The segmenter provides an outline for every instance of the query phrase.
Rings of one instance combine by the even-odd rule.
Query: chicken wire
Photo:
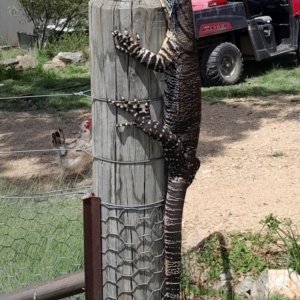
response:
[[[82,208],[81,194],[85,191],[81,188],[76,190],[60,191],[41,194],[17,196],[0,196],[0,293],[4,293],[36,283],[47,280],[82,269],[84,264],[83,247],[83,231]],[[74,296],[67,299],[84,299],[84,296]]]
[[[102,250],[103,254],[102,258],[103,270],[103,299],[116,300],[114,299],[156,300],[160,300],[164,298],[164,258],[163,233],[163,210],[164,206],[163,201],[161,202],[139,207],[127,207],[117,206],[106,203],[102,203]]]

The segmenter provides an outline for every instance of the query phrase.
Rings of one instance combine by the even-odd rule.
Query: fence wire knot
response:
[[[82,91],[78,92],[74,92],[73,95],[76,96],[84,96],[84,92]]]

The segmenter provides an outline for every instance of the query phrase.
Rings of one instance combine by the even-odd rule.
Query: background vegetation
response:
[[[33,22],[34,26],[34,31],[38,38],[38,48],[44,47],[46,40],[47,34],[47,27],[51,22],[55,27],[59,27],[61,34],[67,27],[73,27],[83,29],[87,29],[88,9],[88,0],[78,0],[74,1],[70,0],[54,0],[50,1],[44,0],[18,0],[19,3],[25,15],[29,20]],[[64,21],[62,24],[62,19]]]
[[[80,108],[86,108],[90,107],[90,99],[87,97],[50,97],[50,95],[57,94],[63,94],[89,90],[90,88],[89,62],[88,57],[89,52],[88,45],[88,36],[80,31],[71,35],[62,35],[58,41],[52,41],[43,49],[35,49],[30,53],[37,58],[39,64],[35,69],[15,70],[15,66],[5,67],[0,65],[0,81],[3,85],[0,89],[0,110],[19,111],[33,108],[50,113],[71,109]],[[51,70],[44,70],[42,65],[60,52],[66,52],[68,51],[83,51],[85,57],[85,61],[76,65],[68,64],[63,68]],[[20,49],[11,49],[13,50],[0,51],[0,61],[10,58],[14,58],[18,55],[24,55],[27,51]],[[49,97],[44,97],[9,99],[1,100],[3,98],[17,96],[29,96],[32,95],[49,95]]]
[[[208,88],[204,88],[202,92],[203,99],[213,104],[222,102],[223,98],[241,98],[247,97],[251,99],[251,97],[263,97],[275,95],[275,96],[280,97],[280,95],[295,95],[300,93],[299,77],[300,71],[295,53],[291,53],[280,56],[264,61],[259,62],[252,60],[244,62],[244,71],[242,79],[240,83],[235,85]]]
[[[0,202],[0,249],[13,264],[6,264],[2,261],[1,269],[6,270],[7,274],[18,274],[13,278],[5,276],[0,279],[1,285],[7,289],[19,288],[20,282],[30,284],[31,280],[27,276],[41,273],[40,266],[54,266],[54,268],[46,268],[42,276],[56,276],[66,271],[66,267],[71,272],[82,268],[82,239],[75,235],[68,239],[68,244],[64,243],[68,235],[65,229],[72,230],[80,235],[82,230],[80,222],[81,214],[76,197],[67,201],[58,197],[46,201],[31,199],[23,201]],[[299,272],[298,258],[300,254],[298,247],[299,237],[296,229],[289,220],[280,220],[273,216],[268,216],[263,222],[264,230],[260,233],[241,233],[213,234],[198,248],[184,255],[183,260],[182,285],[184,299],[242,299],[242,297],[222,291],[214,291],[210,283],[217,281],[220,275],[230,269],[233,274],[232,286],[242,276],[250,275],[256,278],[264,268],[292,267]],[[39,66],[34,69],[16,71],[13,67],[6,68],[0,65],[0,101],[0,110],[17,111],[29,109],[29,101],[34,104],[34,110],[53,113],[58,111],[90,106],[90,99],[86,97],[76,97],[72,98],[56,97],[5,100],[1,98],[30,95],[60,94],[90,89],[90,81],[88,51],[88,36],[80,32],[70,35],[63,35],[57,40],[48,42],[45,48],[32,50],[32,54],[39,60]],[[287,55],[263,62],[245,62],[243,82],[233,86],[202,88],[202,99],[212,104],[222,103],[224,98],[259,97],[300,94],[300,71],[294,54]],[[79,50],[86,52],[86,61],[75,65],[68,65],[64,68],[46,71],[42,67],[43,63],[52,58],[60,51],[77,51]],[[13,189],[3,179],[0,183],[0,194],[27,194],[30,190],[20,184],[18,189]],[[0,51],[0,61],[26,52],[19,49]],[[195,266],[197,275],[206,274],[206,282],[202,283],[196,282],[191,272]],[[22,254],[24,240],[32,246],[26,250],[29,256],[21,255],[17,257],[15,253]],[[64,256],[77,260],[75,264],[66,260],[57,258]],[[44,250],[57,252],[55,256],[44,255]],[[51,1],[52,5],[63,2],[67,6],[71,1]],[[32,1],[23,1],[24,8],[28,3],[28,12]],[[49,19],[57,20],[63,16],[56,14]],[[46,226],[41,226],[41,222],[57,229],[52,231]],[[42,8],[48,1],[36,1]],[[280,300],[285,298],[275,295],[272,300]],[[36,10],[33,17],[43,12]],[[40,216],[32,215],[36,210]],[[9,224],[9,229],[2,224]],[[40,240],[41,236],[48,238]],[[22,271],[19,266],[25,266]],[[40,218],[40,222],[33,221]],[[60,5],[59,11],[63,11]]]
[[[59,40],[48,43],[44,49],[38,50],[34,50],[32,54],[39,60],[39,66],[35,69],[29,70],[17,71],[12,67],[7,69],[0,65],[0,82],[4,84],[0,89],[0,97],[33,94],[46,94],[53,93],[70,92],[89,89],[90,85],[89,75],[88,44],[88,37],[85,33],[77,32],[76,34],[68,35],[62,35]],[[250,100],[254,97],[261,97],[287,95],[295,95],[300,93],[300,86],[297,79],[300,78],[300,69],[297,64],[296,54],[290,53],[273,59],[261,62],[251,61],[244,62],[244,75],[240,83],[232,86],[210,87],[202,87],[202,99],[212,104],[222,103],[225,98],[246,98]],[[60,51],[81,51],[85,52],[86,62],[74,65],[69,65],[65,68],[46,71],[42,69],[42,64],[51,59]],[[61,110],[83,107],[87,107],[89,103],[88,99],[83,97],[66,102],[61,98],[50,99],[46,101],[38,99],[33,100],[38,110],[55,111],[60,108]],[[0,51],[0,60],[15,57],[17,53],[24,53],[24,51],[14,49],[7,51]],[[11,110],[20,109],[20,106],[14,105],[15,101],[0,101],[0,109]]]

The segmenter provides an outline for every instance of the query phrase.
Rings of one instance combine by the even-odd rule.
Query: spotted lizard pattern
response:
[[[136,98],[132,101],[123,98],[119,101],[110,101],[110,103],[130,113],[136,126],[154,139],[160,141],[168,168],[168,177],[167,192],[165,204],[164,231],[165,257],[166,291],[164,299],[180,299],[180,280],[182,216],[184,201],[187,189],[192,182],[201,163],[196,156],[200,128],[201,114],[200,75],[196,41],[194,37],[194,30],[192,9],[190,0],[167,0],[166,5],[170,20],[170,27],[167,32],[166,37],[161,48],[157,54],[141,47],[139,35],[134,40],[126,29],[123,34],[117,30],[112,31],[117,49],[130,55],[151,70],[165,73],[164,104],[164,117],[163,124],[151,118],[148,103],[142,105]],[[126,123],[125,125],[132,125],[132,123]]]

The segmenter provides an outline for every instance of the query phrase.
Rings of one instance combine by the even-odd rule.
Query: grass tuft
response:
[[[275,158],[284,156],[283,152],[281,151],[274,151],[271,155],[271,157],[275,157]]]
[[[269,233],[277,235],[284,244],[287,250],[287,254],[286,259],[287,268],[290,268],[294,270],[300,275],[300,263],[299,259],[300,255],[300,236],[297,227],[293,224],[292,220],[288,218],[282,219],[282,220],[270,214],[263,220],[260,222],[267,227]]]
[[[296,229],[289,220],[280,221],[271,215],[261,222],[268,227],[268,231],[262,231],[258,233],[244,232],[246,233],[235,232],[224,235],[220,233],[215,233],[211,235],[203,241],[198,249],[194,249],[184,254],[182,258],[182,266],[181,287],[183,298],[187,300],[194,299],[246,299],[242,296],[234,293],[234,286],[238,283],[241,277],[250,276],[255,279],[259,276],[264,269],[273,269],[292,268],[298,272],[300,271],[300,265],[298,261],[300,254],[299,238]],[[220,290],[217,289],[222,274],[223,278],[226,274],[230,274],[225,288]],[[280,300],[288,299],[280,295],[273,295],[267,299]],[[278,241],[278,237],[284,241],[284,247]]]

